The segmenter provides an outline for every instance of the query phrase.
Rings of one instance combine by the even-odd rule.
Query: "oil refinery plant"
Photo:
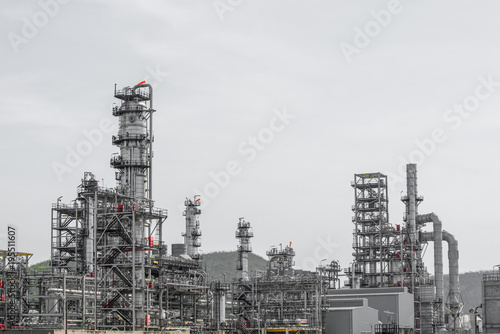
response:
[[[401,199],[406,207],[401,224],[389,223],[387,175],[379,173],[355,174],[351,185],[355,196],[353,210],[353,261],[344,268],[334,259],[312,271],[294,269],[295,251],[289,243],[267,250],[267,272],[249,272],[249,255],[252,251],[251,239],[255,237],[250,223],[243,218],[233,222],[237,244],[237,277],[228,282],[210,281],[202,265],[201,243],[202,227],[200,220],[202,199],[196,193],[185,199],[183,243],[170,245],[170,253],[163,239],[168,210],[156,207],[153,195],[153,89],[148,83],[113,91],[120,104],[112,109],[112,114],[118,118],[119,130],[110,140],[120,151],[111,157],[110,164],[115,170],[117,185],[111,189],[100,186],[94,173],[86,172],[77,188],[75,200],[66,205],[59,200],[52,205],[50,270],[29,271],[30,255],[1,245],[0,284],[0,330],[23,330],[66,331],[157,331],[172,333],[236,333],[249,334],[282,333],[339,334],[384,333],[478,333],[465,323],[459,283],[459,243],[434,212],[422,213],[418,209],[423,199],[417,191],[417,165],[407,164],[407,192]],[[483,307],[485,333],[500,333],[500,271],[483,275]],[[428,243],[433,245],[434,264],[432,277],[423,262],[423,250]],[[445,293],[443,244],[447,245],[449,292]]]

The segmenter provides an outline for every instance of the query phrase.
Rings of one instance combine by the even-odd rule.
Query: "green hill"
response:
[[[482,303],[482,275],[487,271],[480,271],[478,272],[469,272],[460,274],[459,280],[461,297],[464,304],[463,313],[468,313],[469,310],[478,306]],[[447,299],[449,288],[449,280],[448,275],[444,275],[444,296],[446,301],[446,297]],[[479,309],[478,311],[480,312],[483,310]]]
[[[31,272],[39,270],[49,269],[50,267],[50,260],[46,260],[29,266],[29,271]]]
[[[224,281],[224,273],[226,282],[230,282],[237,274],[236,266],[237,260],[237,252],[232,251],[230,252],[219,252],[209,253],[204,255],[202,263],[208,274],[209,281],[213,281],[217,280]],[[469,272],[460,274],[460,287],[462,299],[464,303],[463,312],[467,313],[470,309],[474,308],[482,303],[482,276],[485,271]],[[267,270],[267,261],[263,258],[252,253],[249,253],[249,269],[251,273],[257,270]],[[48,260],[30,266],[30,271],[50,268]],[[444,275],[445,299],[448,294],[448,275]]]
[[[204,269],[205,267],[209,277],[209,281],[217,280],[222,281],[224,280],[224,273],[226,282],[229,282],[236,277],[237,273],[236,267],[237,261],[237,251],[232,251],[230,252],[217,252],[204,254],[202,262]],[[256,270],[267,270],[267,261],[261,257],[252,253],[249,253],[249,271],[253,272]]]
[[[237,254],[236,250],[231,252],[217,252],[205,254],[204,255],[202,263],[209,276],[209,281],[214,281],[216,280],[223,281],[225,272],[226,282],[230,282],[237,274],[236,266],[237,260]],[[267,270],[267,261],[261,257],[249,252],[249,268],[250,272],[257,270]],[[50,259],[42,262],[34,264],[30,266],[30,271],[41,270],[50,268]]]

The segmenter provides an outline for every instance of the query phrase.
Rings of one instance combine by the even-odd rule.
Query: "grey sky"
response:
[[[68,146],[74,150],[86,138],[81,132],[96,130],[103,119],[115,120],[111,113],[114,83],[120,87],[146,80],[155,86],[155,204],[171,211],[165,226],[167,243],[180,242],[183,220],[178,207],[196,188],[202,190],[211,179],[209,172],[221,172],[229,161],[239,161],[241,170],[202,211],[203,252],[236,249],[234,233],[238,218],[243,216],[254,225],[253,250],[263,256],[269,246],[292,241],[297,253],[296,266],[307,268],[325,258],[338,259],[345,268],[351,260],[353,191],[350,185],[354,173],[379,172],[397,175],[403,159],[419,157],[417,142],[427,142],[437,128],[442,142],[427,147],[418,166],[419,191],[425,198],[419,212],[437,212],[446,229],[459,239],[461,271],[488,269],[500,261],[490,253],[496,244],[499,227],[495,211],[500,199],[496,174],[499,169],[500,47],[498,40],[500,3],[496,1],[458,1],[400,0],[397,14],[391,14],[389,22],[348,62],[340,47],[343,42],[355,46],[356,31],[376,22],[373,14],[387,9],[390,1],[217,1],[66,1],[28,39],[23,33],[24,25],[46,12],[38,1],[4,1],[0,10],[1,146],[2,153],[0,206],[2,211],[0,248],[4,248],[7,223],[16,223],[20,232],[20,249],[35,253],[34,263],[50,257],[50,206],[62,194],[64,203],[72,200],[84,171],[92,171],[107,186],[114,186],[114,171],[108,166],[111,153],[119,151],[111,145],[112,132],[104,133],[104,140],[59,182],[51,164],[65,162]],[[286,110],[295,116],[251,162],[237,148],[268,126],[277,111]],[[400,224],[405,206],[398,200],[406,184],[394,181],[390,194],[390,222]],[[455,104],[473,101],[478,86],[485,97],[466,119],[451,110]],[[233,9],[219,14],[213,3],[223,3]],[[432,268],[432,247],[424,258],[428,267]],[[20,44],[12,43],[13,34],[26,39]],[[481,83],[489,78],[495,83],[488,88]]]

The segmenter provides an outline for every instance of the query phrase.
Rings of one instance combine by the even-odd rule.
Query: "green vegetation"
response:
[[[234,251],[230,252],[217,252],[205,254],[202,261],[203,265],[207,272],[210,280],[218,280],[223,281],[225,272],[226,282],[230,282],[237,274],[236,266],[237,260],[237,252]],[[257,270],[267,270],[267,261],[261,257],[251,253],[249,255],[249,268],[250,272]],[[47,260],[30,266],[30,272],[46,269],[50,268],[50,260]]]
[[[202,263],[208,274],[210,280],[218,280],[222,282],[224,279],[224,273],[226,282],[230,282],[234,278],[236,278],[237,272],[236,268],[237,262],[237,251],[232,251],[230,252],[217,252],[204,254]],[[249,252],[249,271],[252,272],[256,270],[267,270],[267,261],[261,257]]]
[[[478,306],[482,303],[482,275],[487,271],[481,271],[477,272],[469,272],[461,274],[459,279],[461,296],[464,304],[463,311],[464,313],[468,313],[469,310]],[[444,286],[445,294],[444,292],[445,302],[448,295],[449,287],[449,280],[448,275],[444,275]],[[478,311],[480,312],[483,310],[479,309]]]
[[[226,282],[230,282],[237,274],[236,266],[237,260],[237,252],[233,251],[231,252],[219,252],[209,253],[204,255],[202,263],[208,274],[209,280],[213,281],[217,280],[224,281],[224,273]],[[485,271],[469,272],[460,275],[460,288],[464,306],[463,310],[465,314],[472,308],[479,306],[482,302],[482,276]],[[252,253],[249,253],[249,268],[250,272],[257,270],[267,270],[267,261],[263,258]],[[50,268],[50,261],[48,260],[30,266],[30,271],[47,269]],[[448,294],[448,277],[446,274],[444,279],[445,295],[445,299]]]
[[[29,267],[29,271],[31,272],[40,270],[49,269],[50,267],[50,260],[48,260],[34,264]]]

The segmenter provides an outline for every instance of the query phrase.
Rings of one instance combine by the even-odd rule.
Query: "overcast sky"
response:
[[[182,242],[183,219],[179,207],[185,198],[201,191],[205,205],[200,218],[205,252],[237,249],[234,234],[239,216],[251,222],[255,236],[252,240],[254,252],[263,256],[270,246],[294,242],[297,267],[311,269],[323,260],[339,260],[343,268],[352,261],[352,210],[354,194],[350,185],[354,173],[379,172],[391,175],[390,222],[400,225],[405,208],[399,197],[405,192],[404,165],[407,161],[418,162],[418,188],[425,199],[419,213],[435,212],[440,216],[445,228],[459,239],[461,272],[490,268],[500,262],[496,252],[500,223],[496,210],[500,202],[499,180],[500,43],[499,1],[340,1],[240,0],[200,1],[70,1],[66,0],[4,1],[0,10],[1,182],[1,248],[5,248],[7,224],[17,224],[19,232],[19,250],[35,253],[32,263],[50,258],[50,207],[60,195],[66,204],[76,197],[76,189],[85,171],[92,171],[105,186],[115,186],[114,171],[109,166],[109,157],[119,150],[110,144],[114,130],[99,125],[116,119],[111,113],[114,86],[132,86],[143,80],[154,85],[155,126],[154,191],[156,206],[169,209],[164,235],[169,244]],[[89,140],[83,132],[103,134],[80,160],[67,157]],[[214,187],[213,175],[223,175],[230,164],[230,181]],[[432,271],[432,244],[424,256],[427,266]],[[65,166],[64,173],[53,168]]]

